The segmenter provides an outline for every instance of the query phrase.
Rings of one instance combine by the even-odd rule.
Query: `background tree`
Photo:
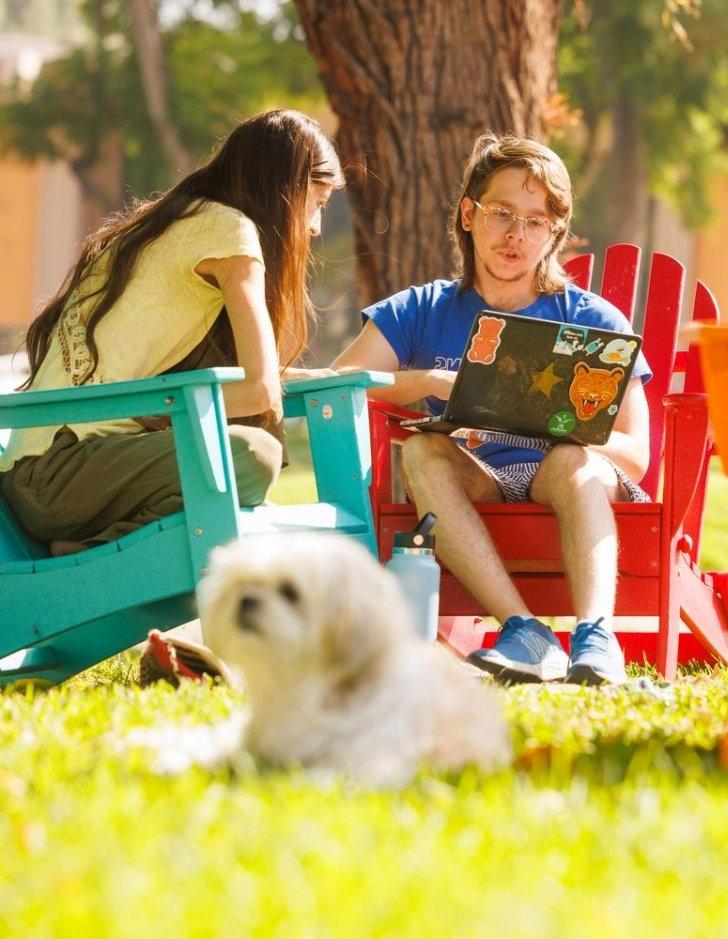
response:
[[[127,5],[145,99],[149,116],[153,124],[165,155],[168,166],[184,175],[193,168],[194,160],[190,152],[182,143],[169,111],[169,76],[164,54],[162,33],[154,0],[127,0]]]
[[[559,16],[559,0],[420,0],[368,0],[356,4],[340,0],[294,0],[333,112],[339,117],[338,144],[344,161],[349,167],[349,192],[356,246],[358,303],[364,304],[413,283],[447,275],[451,269],[450,250],[445,234],[452,192],[475,137],[489,128],[544,136],[547,103],[556,86],[555,58]]]
[[[726,168],[726,134],[728,127],[728,4],[719,0],[569,0],[559,42],[559,87],[581,118],[557,144],[570,165],[577,195],[575,227],[597,249],[609,242],[628,241],[648,247],[655,197],[663,197],[677,210],[686,226],[699,227],[710,220],[709,186],[711,178]]]
[[[18,80],[0,93],[0,149],[31,161],[41,158],[66,160],[74,171],[87,198],[97,203],[97,216],[119,208],[132,194],[141,197],[168,186],[205,154],[241,118],[268,106],[295,105],[315,114],[327,111],[313,63],[300,37],[295,36],[295,18],[287,5],[267,19],[232,2],[218,5],[224,14],[219,22],[196,18],[195,5],[176,2],[167,5],[179,15],[159,30],[159,15],[165,5],[142,0],[85,0],[81,5],[87,38],[61,57],[46,63],[35,81],[28,85]],[[117,186],[98,187],[99,163],[109,163],[111,143],[119,149]],[[158,34],[137,45],[130,10],[138,4],[145,6],[136,24]]]

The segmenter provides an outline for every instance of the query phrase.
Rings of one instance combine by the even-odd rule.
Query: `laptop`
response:
[[[402,427],[450,434],[461,429],[502,432],[584,444],[605,444],[610,434],[642,342],[641,337],[592,327],[484,310],[476,315],[449,400],[441,417],[427,417],[402,421]],[[485,434],[483,440],[503,440],[504,434]]]

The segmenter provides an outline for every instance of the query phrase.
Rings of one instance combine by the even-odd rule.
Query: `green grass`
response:
[[[149,752],[124,745],[133,729],[172,722],[203,724],[223,720],[243,704],[242,696],[222,686],[186,684],[177,692],[163,685],[143,690],[135,686],[136,658],[128,652],[48,693],[0,693],[0,938],[9,937],[248,937],[499,937],[553,939],[679,937],[714,939],[728,933],[725,887],[728,876],[728,671],[687,670],[675,685],[612,690],[535,687],[497,690],[511,726],[516,766],[489,779],[471,770],[449,778],[423,772],[402,792],[362,792],[341,783],[322,791],[298,771],[252,770],[245,776],[193,768],[169,778],[154,773]],[[706,567],[728,567],[728,485],[714,467],[703,551]],[[291,443],[293,466],[284,472],[274,495],[280,501],[307,500],[314,489],[299,435]]]
[[[109,677],[105,667],[44,695],[0,695],[0,840],[0,934],[4,937],[276,936],[335,937],[407,936],[612,937],[719,937],[728,927],[724,885],[728,874],[728,781],[717,752],[728,722],[728,672],[682,679],[665,698],[634,690],[522,688],[499,692],[511,723],[518,766],[489,779],[471,771],[447,778],[424,772],[402,792],[361,792],[342,784],[321,791],[298,772],[260,771],[241,777],[194,768],[169,779],[151,772],[149,754],[122,746],[130,729],[164,721],[205,723],[222,719],[241,703],[227,688],[188,684],[177,692],[162,686],[143,690],[117,681],[128,664]]]
[[[704,529],[701,550],[701,566],[706,570],[728,571],[728,477],[722,473],[720,462],[716,456],[712,461],[709,479]]]

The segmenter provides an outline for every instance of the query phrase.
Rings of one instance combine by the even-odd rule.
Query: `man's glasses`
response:
[[[512,231],[518,222],[523,222],[524,238],[531,243],[541,245],[546,243],[556,229],[557,226],[544,217],[536,216],[519,216],[501,207],[488,205],[483,206],[476,200],[472,201],[483,213],[486,228],[493,234],[504,234]]]

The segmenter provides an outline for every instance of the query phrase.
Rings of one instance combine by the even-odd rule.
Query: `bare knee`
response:
[[[555,507],[565,500],[572,501],[579,492],[588,489],[590,497],[609,496],[613,475],[615,487],[617,483],[616,475],[608,463],[598,455],[579,445],[571,444],[559,444],[547,453],[534,478],[531,488],[531,496],[535,502]]]
[[[444,465],[453,465],[457,460],[456,445],[445,435],[430,433],[419,433],[411,436],[405,440],[402,449],[402,468],[408,484],[419,479],[424,475],[430,475],[434,472],[441,472]]]

